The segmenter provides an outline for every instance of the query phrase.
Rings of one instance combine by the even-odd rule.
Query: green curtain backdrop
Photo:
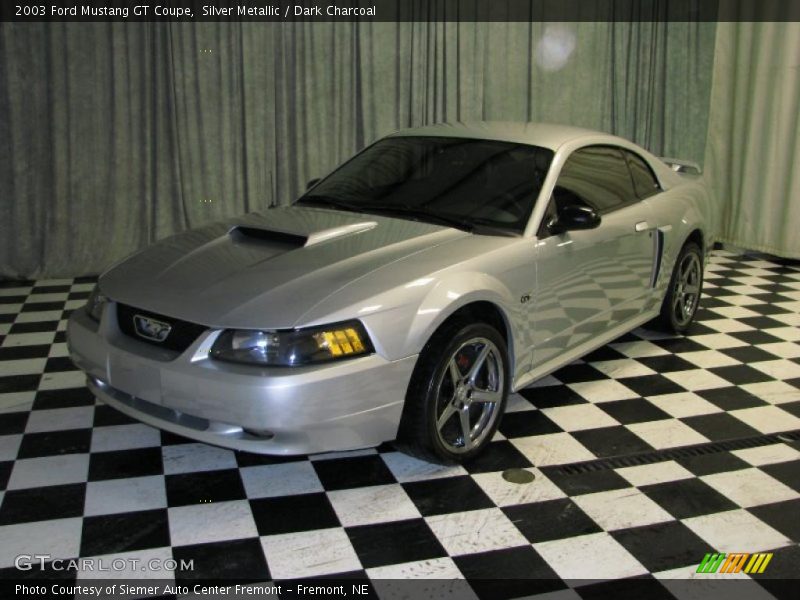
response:
[[[791,258],[800,258],[800,116],[800,22],[742,22],[738,23],[720,23],[716,40],[715,61],[705,174],[716,194],[720,215],[720,241],[736,246]]]
[[[46,277],[97,273],[113,261],[166,235],[216,219],[293,201],[311,177],[322,175],[366,143],[399,128],[446,120],[542,120],[598,128],[633,139],[656,153],[701,160],[704,156],[716,23],[565,23],[338,23],[104,23],[0,24],[0,277]]]

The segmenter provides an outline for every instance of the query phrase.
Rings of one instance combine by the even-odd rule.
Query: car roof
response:
[[[488,139],[527,144],[556,150],[565,143],[582,138],[591,138],[596,144],[599,137],[605,138],[601,141],[615,144],[621,142],[626,143],[621,138],[599,131],[552,123],[499,121],[476,121],[474,122],[451,122],[406,129],[396,132],[391,136],[425,136]]]

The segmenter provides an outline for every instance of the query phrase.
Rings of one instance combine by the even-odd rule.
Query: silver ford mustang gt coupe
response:
[[[701,292],[704,263],[712,242],[708,229],[710,206],[706,190],[690,164],[657,158],[631,142],[606,134],[571,127],[526,123],[459,123],[404,130],[375,142],[321,180],[314,181],[294,205],[267,210],[169,237],[105,271],[84,310],[73,311],[67,331],[72,360],[88,374],[88,386],[100,400],[143,422],[197,440],[244,451],[284,455],[361,448],[392,440],[413,455],[441,463],[463,462],[478,454],[490,441],[503,414],[508,395],[655,317],[677,333],[687,329],[695,314]]]

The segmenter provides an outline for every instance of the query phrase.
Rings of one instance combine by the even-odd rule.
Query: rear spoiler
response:
[[[665,157],[660,157],[660,159],[669,166],[672,171],[682,174],[698,176],[702,174],[702,170],[698,163],[691,161]]]

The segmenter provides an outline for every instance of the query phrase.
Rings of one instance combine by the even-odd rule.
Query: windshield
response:
[[[553,156],[553,151],[535,146],[507,142],[447,137],[392,137],[381,140],[364,150],[319,183],[299,199],[298,203],[328,205],[339,209],[370,213],[382,213],[440,223],[471,230],[484,226],[495,229],[519,233],[524,230]]]

